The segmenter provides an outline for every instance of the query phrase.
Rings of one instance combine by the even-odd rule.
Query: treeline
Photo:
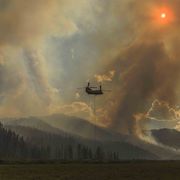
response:
[[[91,148],[88,146],[82,144],[78,144],[74,146],[70,145],[64,146],[63,144],[61,148],[57,148],[55,151],[51,151],[54,149],[49,148],[49,155],[50,159],[53,159],[67,161],[106,161],[118,161],[119,159],[119,153],[117,152],[105,152],[102,147],[98,146],[95,148]]]
[[[6,160],[11,159],[22,159],[31,158],[35,157],[36,153],[39,150],[35,147],[27,145],[23,138],[18,135],[10,130],[4,128],[2,124],[0,122],[0,159]]]
[[[107,160],[112,161],[116,161],[120,158],[118,152],[105,152],[103,148],[99,145],[95,146],[90,146],[86,145],[79,141],[75,140],[71,137],[67,136],[64,137],[60,135],[47,133],[42,132],[38,134],[38,136],[31,137],[33,138],[28,137],[22,138],[24,137],[17,134],[11,130],[4,128],[2,124],[0,124],[0,159],[3,160],[49,160],[72,161],[102,161]],[[36,129],[33,129],[33,133],[37,135]]]

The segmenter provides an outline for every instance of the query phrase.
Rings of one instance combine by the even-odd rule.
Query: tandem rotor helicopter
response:
[[[93,94],[94,98],[94,103],[92,104],[94,104],[92,108],[94,113],[94,119],[95,117],[94,122],[95,122],[97,121],[96,116],[96,96],[99,96],[104,94],[104,92],[108,92],[112,90],[106,90],[102,89],[102,85],[101,84],[98,86],[90,86],[90,82],[89,81],[86,87],[76,88],[79,89],[84,89],[85,93],[87,93],[87,94],[92,96]],[[95,146],[96,144],[96,126],[94,126],[94,134]],[[91,103],[89,100],[89,105],[91,108]]]
[[[94,96],[99,95],[103,95],[105,91],[108,92],[112,91],[110,90],[104,90],[102,89],[102,85],[99,85],[99,87],[97,86],[90,86],[90,82],[88,82],[87,86],[82,88],[77,88],[80,89],[85,89],[85,92],[89,95],[96,95]]]

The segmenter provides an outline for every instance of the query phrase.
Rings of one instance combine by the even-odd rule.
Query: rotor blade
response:
[[[90,88],[97,88],[99,87],[95,87],[91,86]]]
[[[86,87],[79,87],[81,88],[76,88],[79,89],[84,89]]]
[[[111,92],[113,90],[103,90],[101,91]]]

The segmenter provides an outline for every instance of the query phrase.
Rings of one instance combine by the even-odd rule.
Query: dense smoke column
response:
[[[119,100],[116,107],[115,106],[116,111],[113,116],[114,121],[112,121],[111,127],[121,131],[128,134],[135,134],[139,133],[139,118],[135,118],[140,114],[144,114],[145,119],[145,114],[150,106],[150,105],[154,99],[159,99],[160,101],[164,101],[173,106],[175,106],[177,102],[177,96],[176,91],[180,74],[179,70],[180,66],[180,62],[176,59],[170,58],[167,51],[166,51],[164,43],[160,41],[152,41],[144,40],[144,41],[136,43],[128,48],[115,62],[116,71],[119,67],[119,71],[121,78],[117,83],[121,84],[119,86],[119,90],[115,96],[115,101]]]

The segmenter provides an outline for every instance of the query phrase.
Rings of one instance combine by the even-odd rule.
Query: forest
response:
[[[113,161],[117,161],[119,156],[118,152],[111,152],[105,153],[102,147],[98,146],[95,148],[93,148],[78,142],[71,137],[67,136],[63,137],[59,135],[59,136],[49,133],[45,133],[45,138],[44,137],[40,137],[40,141],[34,142],[31,140],[26,140],[21,136],[17,134],[11,130],[6,128],[5,129],[1,123],[0,125],[0,156],[1,160],[50,160],[73,161],[102,161],[106,160]],[[46,139],[46,141],[43,141],[43,139]],[[44,134],[41,135],[44,136]]]

